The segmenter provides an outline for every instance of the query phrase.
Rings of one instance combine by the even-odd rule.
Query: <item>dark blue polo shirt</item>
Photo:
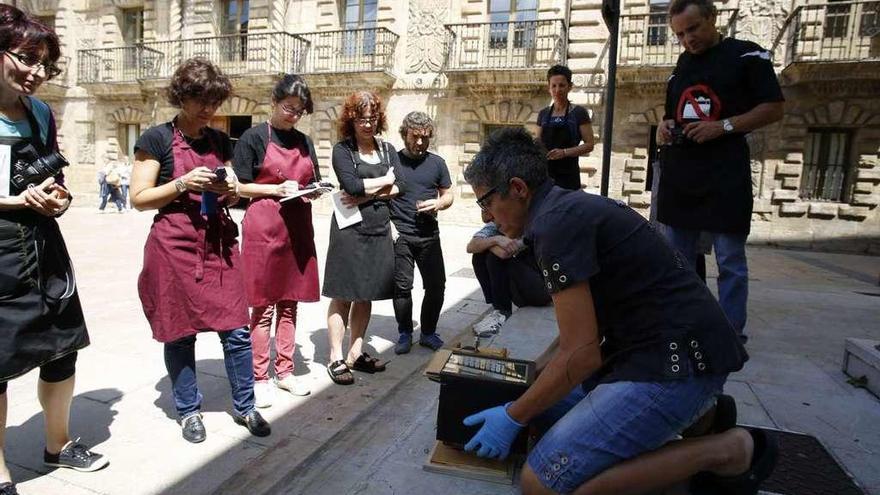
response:
[[[603,368],[599,371],[602,381],[654,381],[683,378],[691,375],[728,373],[741,369],[747,358],[746,352],[717,302],[701,280],[647,221],[623,202],[579,191],[571,191],[553,186],[549,181],[536,190],[530,203],[524,241],[532,247],[549,292],[556,293],[576,283],[588,281],[591,289],[602,344]]]

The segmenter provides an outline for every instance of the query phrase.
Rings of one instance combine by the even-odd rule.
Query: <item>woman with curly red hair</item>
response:
[[[377,136],[388,128],[380,96],[368,91],[358,91],[346,98],[338,123],[338,132],[343,139],[333,147],[332,165],[343,192],[343,200],[346,204],[358,206],[363,220],[357,224],[340,230],[335,215],[332,221],[322,294],[332,299],[328,311],[328,334],[330,346],[330,361],[327,371],[334,382],[341,385],[349,385],[355,382],[351,370],[373,373],[385,371],[385,364],[362,350],[363,342],[370,317],[372,300],[392,299],[394,266],[393,243],[391,236],[389,202],[403,187],[401,179],[395,176],[394,169],[400,165],[398,156],[393,146]],[[342,342],[348,325],[351,329],[349,352],[344,358],[342,352]]]
[[[131,203],[138,210],[158,210],[144,249],[144,266],[138,281],[138,292],[155,340],[164,343],[164,356],[184,439],[193,443],[205,441],[206,433],[200,412],[202,396],[196,383],[195,343],[198,333],[216,332],[222,344],[227,375],[231,387],[235,422],[244,426],[255,436],[270,435],[270,426],[255,409],[254,382],[248,308],[240,265],[237,227],[223,207],[238,200],[238,183],[231,168],[232,149],[230,138],[224,133],[209,127],[211,118],[233,90],[229,79],[207,59],[193,58],[183,62],[172,77],[167,93],[169,103],[180,110],[174,120],[148,129],[135,144],[135,162],[131,182]]]

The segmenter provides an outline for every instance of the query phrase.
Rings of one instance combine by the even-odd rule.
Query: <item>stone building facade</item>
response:
[[[147,127],[170,119],[174,114],[161,93],[177,63],[195,54],[210,57],[233,79],[236,94],[220,108],[215,125],[235,136],[268,117],[271,84],[284,72],[299,72],[308,79],[316,103],[315,112],[298,126],[314,138],[322,169],[330,175],[329,154],[336,137],[335,122],[344,96],[356,89],[375,89],[387,102],[390,127],[385,138],[400,146],[396,128],[406,113],[417,108],[434,116],[438,124],[432,148],[449,162],[457,199],[453,208],[441,214],[445,221],[479,223],[479,213],[461,173],[487,134],[498,127],[523,125],[533,131],[538,111],[550,103],[544,78],[548,66],[564,62],[576,73],[571,100],[591,109],[597,141],[601,143],[609,36],[596,0],[23,0],[16,3],[54,26],[62,40],[67,72],[40,91],[57,112],[62,148],[71,161],[70,182],[80,198],[95,197],[95,172],[106,159],[127,159],[137,135]],[[730,0],[719,3],[718,26],[729,35],[754,41],[771,50],[787,100],[784,122],[750,135],[755,203],[751,241],[880,254],[880,11],[880,1]],[[646,213],[650,200],[649,164],[654,157],[653,128],[662,117],[665,83],[680,50],[667,26],[666,5],[655,0],[622,0],[610,194]],[[590,156],[581,158],[582,181],[589,192],[599,191],[602,144]]]

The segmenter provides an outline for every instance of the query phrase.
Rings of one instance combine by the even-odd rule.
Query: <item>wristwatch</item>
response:
[[[183,180],[179,178],[174,181],[174,186],[178,193],[182,193],[186,191],[187,189],[186,185],[183,181]]]
[[[722,120],[723,130],[726,132],[731,132],[735,129],[730,119],[724,119]]]

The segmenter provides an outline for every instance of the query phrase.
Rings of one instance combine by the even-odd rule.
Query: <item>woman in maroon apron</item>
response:
[[[243,267],[248,304],[252,307],[251,320],[256,407],[271,407],[273,389],[269,382],[270,332],[272,321],[276,320],[275,343],[276,351],[274,384],[279,388],[295,395],[309,395],[309,388],[293,376],[297,302],[314,302],[319,300],[318,273],[310,201],[311,195],[280,202],[280,199],[320,179],[314,148],[311,139],[294,128],[303,114],[312,112],[313,106],[308,86],[299,75],[288,74],[275,86],[272,96],[273,111],[268,122],[247,130],[238,141],[233,162],[242,196],[252,198],[243,222]]]
[[[7,410],[7,382],[38,367],[37,395],[44,412],[46,444],[43,459],[47,465],[90,472],[108,465],[108,459],[69,438],[69,417],[75,381],[77,351],[90,343],[65,242],[55,218],[63,214],[70,205],[71,197],[64,183],[64,174],[56,167],[43,168],[40,164],[61,164],[57,146],[55,120],[48,105],[33,95],[41,85],[61,72],[55,63],[61,55],[58,37],[50,30],[10,5],[0,5],[0,150],[0,174],[5,182],[0,184],[0,495],[16,495],[17,491],[5,462],[3,451]],[[15,163],[37,164],[22,171]],[[20,452],[25,445],[16,445]]]
[[[224,203],[237,200],[237,182],[228,165],[231,158],[231,147],[228,135],[207,127],[216,110],[231,92],[231,82],[206,59],[195,58],[186,61],[175,71],[168,89],[168,102],[181,110],[172,121],[149,129],[138,139],[131,185],[132,204],[139,210],[158,209],[144,249],[144,266],[138,281],[139,295],[155,339],[164,344],[165,363],[172,383],[172,391],[184,438],[193,443],[205,440],[205,430],[200,414],[201,394],[196,383],[195,352],[196,335],[201,332],[217,332],[223,347],[225,364],[232,392],[235,422],[245,426],[256,436],[270,435],[270,427],[254,408],[252,357],[243,280],[240,272],[236,225],[225,210]]]

